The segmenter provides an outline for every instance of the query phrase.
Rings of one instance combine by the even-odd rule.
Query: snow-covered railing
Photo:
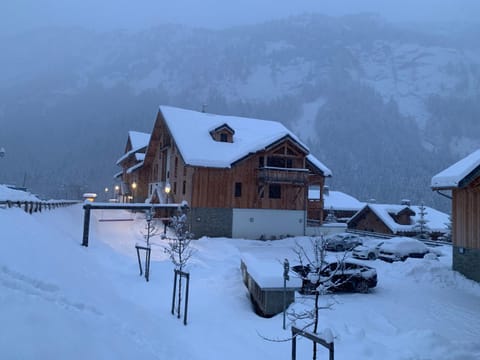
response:
[[[13,208],[22,208],[26,212],[31,214],[35,212],[40,212],[44,210],[50,210],[62,207],[68,206],[79,203],[81,201],[67,200],[60,200],[38,201],[15,201],[5,200],[0,202],[0,208],[8,209]]]

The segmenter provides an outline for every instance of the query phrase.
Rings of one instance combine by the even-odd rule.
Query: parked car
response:
[[[373,243],[368,244],[364,243],[364,244],[356,246],[352,251],[352,255],[354,258],[363,259],[374,260],[378,258],[381,245],[385,242],[384,241],[380,241],[379,243],[378,241]]]
[[[330,251],[341,251],[352,250],[356,246],[362,243],[359,236],[354,234],[348,233],[340,233],[329,236],[325,239],[326,245],[326,249]]]
[[[350,261],[344,261],[342,262],[334,262],[328,263],[318,272],[309,266],[298,265],[292,267],[292,270],[297,273],[302,277],[302,287],[300,292],[304,294],[313,294],[320,283],[329,291],[340,291],[359,292],[364,293],[368,292],[370,288],[374,288],[377,284],[377,273],[374,268],[358,263]]]
[[[428,247],[422,242],[418,240],[412,238],[402,237],[396,237],[384,242],[381,246],[379,250],[379,254],[378,258],[388,262],[399,261],[405,261],[408,257],[417,258],[423,258],[429,251]]]

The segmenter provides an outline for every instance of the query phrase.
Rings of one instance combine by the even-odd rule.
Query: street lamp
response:
[[[1,147],[0,150],[0,158],[4,157],[6,153],[6,152],[5,148]]]
[[[108,196],[109,188],[107,187],[106,186],[104,190],[105,194],[105,200],[108,201]]]
[[[114,188],[114,193],[115,201],[118,202],[119,200],[119,193],[120,187],[119,185],[115,185]]]
[[[135,196],[136,198],[136,193],[137,183],[134,181],[131,186],[133,191],[133,202],[135,202],[136,201]]]
[[[171,186],[169,182],[167,181],[165,185],[164,192],[165,190],[166,196],[166,202],[168,205],[168,200],[169,194],[171,190]]]

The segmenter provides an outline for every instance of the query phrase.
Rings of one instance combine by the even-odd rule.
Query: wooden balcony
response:
[[[262,183],[289,184],[304,185],[308,185],[309,169],[289,168],[264,167],[258,169],[258,181]]]

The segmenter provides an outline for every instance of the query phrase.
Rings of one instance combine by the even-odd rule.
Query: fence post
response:
[[[82,246],[88,247],[89,237],[90,214],[91,207],[89,204],[85,204],[87,205],[84,205],[84,228],[83,235]]]

